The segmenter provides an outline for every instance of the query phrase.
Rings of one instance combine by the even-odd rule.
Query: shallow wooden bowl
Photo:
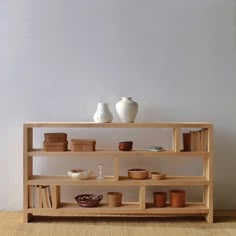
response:
[[[149,172],[145,169],[142,169],[136,168],[134,169],[130,169],[128,170],[128,174],[129,178],[134,179],[135,179],[139,180],[148,178],[148,176]]]
[[[164,180],[166,176],[167,175],[160,172],[152,172],[150,173],[151,179],[156,180]]]

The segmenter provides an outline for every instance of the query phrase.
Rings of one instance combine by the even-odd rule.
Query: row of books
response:
[[[183,133],[183,151],[200,151],[204,152],[208,151],[208,129],[200,129],[202,130],[194,131],[190,131],[186,133]]]
[[[52,208],[52,195],[51,191],[50,186],[46,185],[39,185],[35,186],[31,186],[32,190],[31,189],[31,194],[30,199],[32,199],[30,208],[31,207],[34,208]]]

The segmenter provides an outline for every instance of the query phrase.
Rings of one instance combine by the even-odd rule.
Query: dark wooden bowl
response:
[[[103,197],[102,195],[86,194],[81,194],[83,195],[79,195],[75,197],[75,199],[79,205],[79,206],[84,207],[96,207],[98,206],[100,201],[101,201]]]
[[[131,151],[133,146],[133,142],[131,141],[123,141],[125,142],[120,142],[119,145],[119,150],[122,151]]]

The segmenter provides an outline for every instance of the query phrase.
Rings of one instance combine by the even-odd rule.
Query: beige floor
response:
[[[119,235],[140,236],[161,236],[165,235],[182,236],[186,235],[193,236],[212,235],[227,236],[229,235],[236,236],[236,217],[215,217],[215,224],[207,224],[202,218],[130,218],[75,218],[34,218],[33,223],[23,224],[22,221],[22,212],[0,212],[0,236],[13,236],[17,235],[24,236],[28,235],[33,236],[71,236],[69,235],[78,236],[82,235],[95,236],[115,236]]]

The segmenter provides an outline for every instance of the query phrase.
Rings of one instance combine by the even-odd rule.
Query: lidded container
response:
[[[96,141],[97,140],[91,139],[72,139],[71,142],[71,151],[74,152],[78,152],[85,151],[83,152],[90,151],[95,151]]]

